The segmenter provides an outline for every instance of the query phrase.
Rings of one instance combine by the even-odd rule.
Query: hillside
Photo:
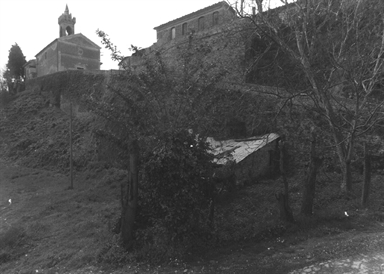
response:
[[[297,223],[289,225],[280,222],[277,203],[274,194],[282,189],[281,180],[263,180],[238,190],[220,203],[217,209],[215,238],[202,240],[201,244],[185,258],[171,258],[159,266],[141,261],[131,254],[126,254],[118,244],[117,237],[112,231],[119,213],[120,183],[126,181],[126,173],[121,170],[106,167],[104,163],[99,162],[95,152],[96,140],[92,133],[93,119],[74,120],[75,142],[75,190],[69,190],[68,157],[68,115],[59,109],[50,106],[46,96],[38,92],[27,91],[18,95],[0,114],[0,218],[0,273],[212,273],[285,273],[298,268],[337,258],[353,258],[360,254],[372,255],[384,251],[383,229],[384,221],[382,197],[384,193],[383,176],[373,175],[371,202],[367,211],[360,208],[361,175],[355,172],[354,195],[346,198],[339,193],[340,174],[323,170],[319,175],[314,217],[308,218],[297,216],[301,201],[301,185],[304,175],[300,172],[289,178],[292,208]]]
[[[25,91],[17,96],[2,112],[0,118],[1,145],[0,150],[5,158],[28,167],[41,168],[64,172],[68,170],[69,166],[68,162],[69,150],[69,115],[57,108],[53,107],[49,107],[49,100],[46,95],[36,92]],[[74,140],[74,162],[77,168],[84,167],[85,162],[89,163],[91,155],[92,145],[92,137],[90,136],[89,121],[76,119],[73,124]]]

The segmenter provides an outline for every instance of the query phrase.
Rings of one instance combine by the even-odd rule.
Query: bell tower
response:
[[[73,35],[75,32],[74,26],[76,22],[76,18],[74,16],[72,19],[72,15],[69,12],[69,11],[67,4],[64,12],[58,19],[58,23],[60,27],[60,37],[66,36],[69,35]]]

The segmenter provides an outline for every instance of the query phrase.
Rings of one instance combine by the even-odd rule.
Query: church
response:
[[[64,13],[58,18],[59,30],[59,37],[54,40],[35,55],[36,59],[34,60],[30,60],[25,66],[24,65],[27,79],[46,75],[61,71],[70,70],[100,70],[100,47],[81,33],[75,34],[75,28],[76,18],[72,16],[69,12],[68,6],[66,6]]]

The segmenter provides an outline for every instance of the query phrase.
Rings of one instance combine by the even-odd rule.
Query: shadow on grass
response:
[[[0,234],[0,264],[2,264],[10,261],[14,259],[19,257],[21,254],[20,249],[26,242],[26,236],[25,232],[21,227],[17,226],[10,226],[7,230],[1,233]]]

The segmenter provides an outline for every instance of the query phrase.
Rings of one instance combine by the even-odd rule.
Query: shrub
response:
[[[0,91],[0,108],[3,108],[9,104],[15,97],[13,95],[6,91]]]
[[[150,233],[141,233],[142,240],[158,245],[159,243],[164,244],[182,242],[187,240],[200,230],[204,228],[208,205],[212,195],[212,157],[208,152],[208,145],[202,138],[196,137],[186,131],[176,131],[172,133],[165,133],[159,140],[158,144],[152,152],[144,158],[142,169],[144,173],[140,194],[138,223],[143,232],[147,229]],[[162,237],[161,241],[155,237]]]

